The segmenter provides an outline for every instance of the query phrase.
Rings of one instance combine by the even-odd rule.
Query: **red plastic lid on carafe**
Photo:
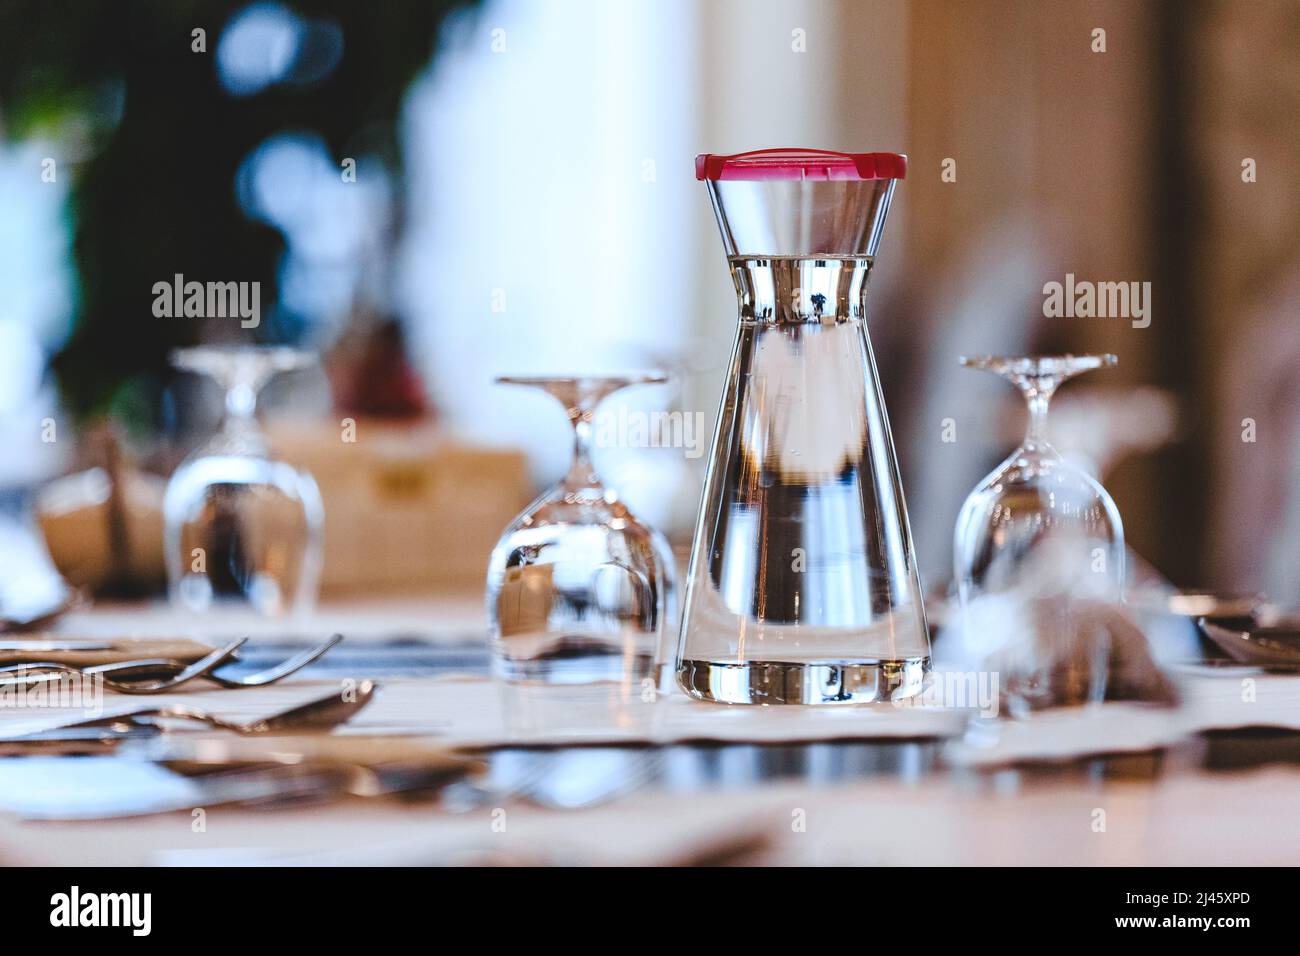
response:
[[[696,180],[729,180],[752,181],[783,180],[871,180],[905,178],[907,161],[905,155],[894,153],[850,153],[804,148],[773,148],[728,155],[702,154],[696,157]]]

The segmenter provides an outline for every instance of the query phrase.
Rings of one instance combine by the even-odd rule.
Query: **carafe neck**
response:
[[[873,260],[868,257],[847,258],[771,257],[736,256],[730,259],[731,270],[738,297],[741,322],[763,325],[835,324],[845,322],[860,322],[865,318],[864,303],[867,283]]]

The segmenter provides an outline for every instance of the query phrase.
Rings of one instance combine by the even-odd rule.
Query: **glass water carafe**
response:
[[[739,325],[722,402],[693,547],[676,661],[678,683],[695,698],[728,703],[819,704],[902,699],[920,693],[929,663],[929,641],[902,487],[865,321],[867,284],[896,182],[905,175],[906,158],[896,154],[852,154],[785,149],[697,158],[697,177],[708,185],[739,301]]]

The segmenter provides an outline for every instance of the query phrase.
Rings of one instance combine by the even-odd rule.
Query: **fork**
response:
[[[336,633],[317,645],[289,658],[275,666],[243,677],[223,677],[214,670],[201,675],[206,679],[226,688],[241,688],[262,686],[274,683],[302,669],[317,660],[343,640],[343,635]]]
[[[67,664],[44,662],[0,667],[0,673],[42,670],[64,674],[77,673],[102,677],[109,688],[125,694],[153,694],[168,690],[196,677],[201,677],[225,688],[243,688],[265,686],[281,680],[311,664],[343,640],[342,634],[335,634],[325,641],[274,666],[242,677],[223,677],[215,669],[228,661],[222,660],[208,668],[183,676],[195,667],[171,658],[154,658],[95,665],[80,669]],[[145,681],[140,678],[159,674],[168,675],[163,681]],[[9,682],[0,677],[0,685]],[[32,680],[49,678],[33,676]]]
[[[335,634],[326,640],[272,667],[241,677],[225,677],[213,669],[198,675],[225,688],[243,688],[265,686],[283,679],[311,664],[343,640],[343,635]],[[183,662],[165,658],[157,658],[98,665],[85,670],[96,673],[113,674],[121,681],[125,675],[135,674],[149,675],[184,667]]]
[[[117,665],[99,665],[83,668],[57,662],[41,662],[8,666],[0,669],[0,673],[16,674],[20,676],[0,677],[0,686],[11,686],[56,681],[69,674],[74,674],[101,680],[107,688],[119,693],[140,695],[160,693],[171,690],[198,677],[205,676],[213,669],[229,661],[248,638],[240,638],[210,653],[166,677],[153,680],[135,681],[122,681],[106,675]],[[31,674],[31,670],[40,670],[45,673]],[[124,662],[134,666],[140,662]]]

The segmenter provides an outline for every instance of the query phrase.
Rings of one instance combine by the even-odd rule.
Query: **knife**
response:
[[[37,652],[68,651],[105,651],[114,649],[112,644],[81,641],[17,640],[0,640],[0,651]]]

